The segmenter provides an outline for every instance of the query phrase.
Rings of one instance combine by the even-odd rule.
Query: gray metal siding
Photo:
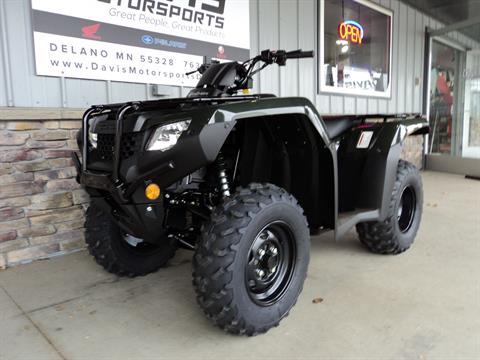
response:
[[[316,59],[290,60],[288,66],[280,68],[273,66],[262,72],[256,80],[255,91],[276,94],[280,96],[304,96],[313,101],[321,113],[366,113],[389,112],[421,112],[423,88],[424,34],[425,25],[436,29],[443,25],[397,0],[373,0],[379,4],[394,11],[392,55],[392,95],[390,99],[384,99],[323,93],[317,95],[317,82]],[[6,33],[0,34],[0,52],[0,106],[37,107],[62,107],[83,108],[95,103],[114,102],[159,98],[152,96],[150,85],[76,79],[65,79],[35,75],[33,43],[29,0],[0,0],[0,20],[5,20]],[[266,48],[276,49],[281,48],[290,49],[301,48],[305,50],[316,49],[317,33],[317,7],[316,0],[250,0],[251,30],[251,51],[253,55]],[[186,95],[190,89],[170,86],[159,86],[159,91],[167,97],[176,97]],[[474,48],[480,45],[461,34],[453,32],[450,37],[466,46]],[[7,71],[12,79],[10,90],[7,85]],[[9,49],[7,53],[2,52],[4,44]],[[8,94],[12,94],[10,104]]]
[[[422,108],[425,26],[437,28],[443,25],[397,0],[374,0],[373,2],[392,10],[394,14],[392,43],[392,97],[387,99],[357,96],[344,96],[336,94],[316,93],[316,81],[315,60],[304,59],[289,63],[286,70],[280,69],[271,69],[269,73],[261,76],[259,87],[261,91],[272,92],[282,96],[291,95],[306,96],[314,102],[321,113],[339,114],[344,113],[355,113],[359,114],[385,112],[395,113],[404,112],[421,112]],[[252,55],[264,48],[296,48],[295,44],[304,50],[316,49],[317,13],[316,0],[263,0],[251,2],[252,22],[252,39],[257,36],[260,40],[252,42]],[[468,47],[477,47],[480,45],[460,33],[453,33],[448,36]],[[298,77],[290,77],[288,74],[298,72]],[[260,30],[258,34],[253,31],[257,26]],[[289,20],[285,21],[283,14],[287,14]],[[297,25],[298,32],[293,31]]]
[[[5,11],[3,10],[4,4],[0,2],[0,106],[8,106],[7,97],[7,92],[5,70],[8,66],[7,67],[6,61],[8,61],[4,47],[6,46],[5,42],[6,32],[5,17],[4,19]]]

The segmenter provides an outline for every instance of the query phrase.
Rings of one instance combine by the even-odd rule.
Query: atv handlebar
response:
[[[261,54],[251,59],[244,62],[241,67],[245,69],[243,77],[237,83],[233,90],[240,89],[244,88],[248,81],[251,80],[252,76],[259,72],[267,66],[275,63],[281,66],[285,65],[287,59],[294,59],[314,57],[314,51],[302,51],[301,49],[295,50],[288,52],[284,50],[279,50],[273,51],[269,49],[261,51]],[[258,62],[263,62],[263,65],[256,69],[255,67]]]
[[[314,57],[314,51],[310,51],[294,50],[296,51],[291,51],[287,53],[286,54],[287,59],[302,58],[310,58]]]
[[[204,88],[217,89],[209,91],[217,95],[222,94],[231,95],[236,93],[237,91],[252,88],[252,77],[269,65],[276,64],[280,66],[286,65],[287,59],[291,59],[310,58],[314,57],[314,51],[303,51],[299,49],[291,51],[266,49],[256,56],[242,63],[232,62],[221,64],[217,61],[203,64],[196,70],[186,73],[187,76],[198,72],[207,78],[198,82],[196,89]],[[194,88],[192,96],[198,96],[198,92]],[[223,78],[230,76],[227,81]],[[262,63],[260,66],[256,67],[258,63]],[[236,73],[231,77],[232,71]],[[201,94],[205,93],[204,89]]]
[[[303,51],[300,49],[288,52],[284,50],[279,50],[273,51],[268,49],[262,51],[260,55],[252,59],[254,63],[258,61],[262,61],[268,65],[275,63],[281,66],[285,65],[287,59],[294,59],[303,58],[314,57],[314,51]]]

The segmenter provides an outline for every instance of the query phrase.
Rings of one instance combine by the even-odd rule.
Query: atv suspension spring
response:
[[[231,193],[230,194],[230,189],[226,172],[226,164],[224,159],[222,153],[220,153],[217,158],[216,164],[218,169],[218,174],[221,192],[224,197],[230,197]]]

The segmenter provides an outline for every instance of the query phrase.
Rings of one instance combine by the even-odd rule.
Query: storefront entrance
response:
[[[456,115],[458,104],[458,92],[460,83],[459,72],[459,68],[463,55],[461,51],[433,39],[431,51],[430,80],[430,89],[429,93],[430,101],[430,108],[429,117],[431,128],[431,133],[429,138],[428,149],[430,154],[441,154],[456,155],[455,145],[457,137],[457,119]]]
[[[426,165],[427,169],[457,173],[468,175],[480,176],[480,50],[471,51],[439,38],[430,39],[428,90],[427,94],[428,114],[431,129],[426,148]]]
[[[462,155],[465,157],[480,159],[480,50],[468,51],[466,57],[465,80],[464,114],[464,128],[462,145]]]

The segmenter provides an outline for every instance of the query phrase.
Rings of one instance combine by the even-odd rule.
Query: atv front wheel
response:
[[[382,222],[367,222],[358,224],[356,228],[362,243],[372,252],[382,254],[398,254],[407,250],[412,244],[415,238],[421,221],[423,201],[423,193],[421,177],[419,172],[414,165],[400,159],[397,171],[396,179],[391,197],[387,218]]]
[[[87,247],[91,255],[95,258],[96,262],[108,271],[117,275],[131,277],[145,275],[155,271],[166,264],[169,259],[173,257],[177,246],[168,238],[163,239],[158,245],[145,242],[143,240],[123,232],[99,206],[92,202],[86,213],[85,231]]]
[[[193,264],[193,282],[197,295],[198,302],[206,314],[216,325],[230,333],[252,335],[263,333],[280,322],[286,316],[294,305],[302,289],[306,275],[309,259],[310,240],[308,224],[301,208],[294,197],[282,189],[270,184],[252,184],[247,188],[239,188],[233,196],[218,206],[213,212],[210,221],[202,228],[202,236],[197,246]]]

